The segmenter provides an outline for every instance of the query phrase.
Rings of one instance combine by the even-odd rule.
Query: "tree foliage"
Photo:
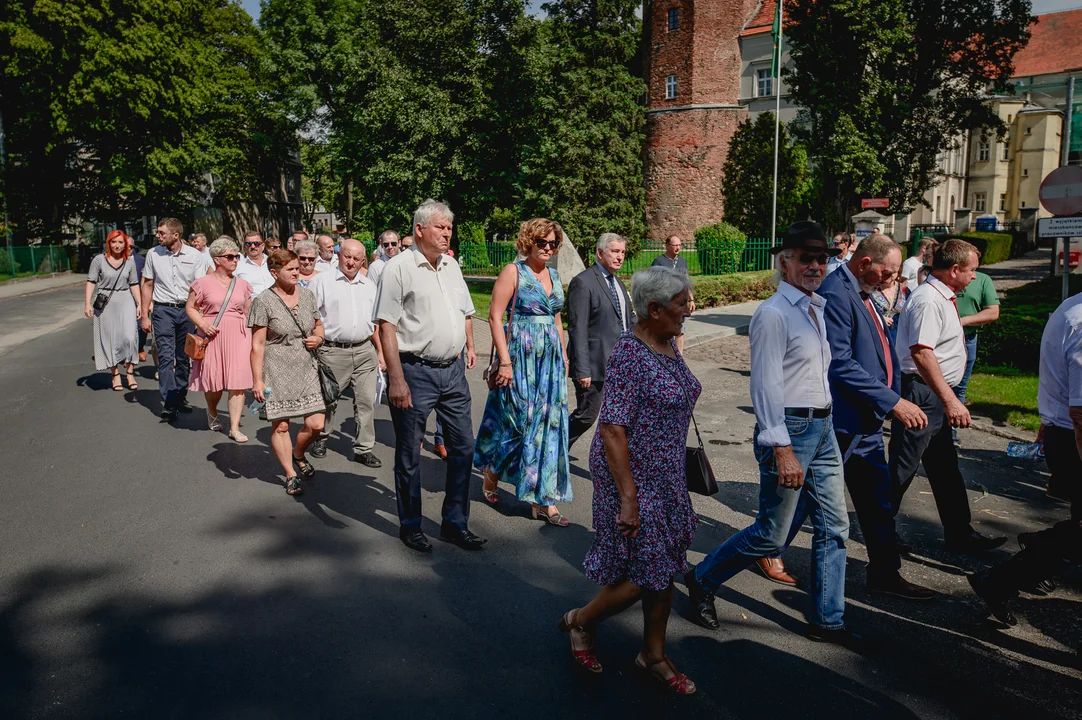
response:
[[[775,115],[764,111],[754,121],[744,120],[734,133],[723,169],[722,190],[725,199],[724,220],[752,237],[769,237],[773,218]],[[801,144],[792,144],[784,122],[780,129],[778,164],[778,228],[784,228],[796,220],[809,188],[806,152]]]
[[[793,0],[785,4],[789,15],[787,42],[795,69],[786,75],[795,103],[802,108],[794,132],[805,142],[816,177],[817,202],[829,224],[842,227],[862,194],[890,197],[893,212],[905,212],[924,202],[923,195],[934,183],[938,154],[950,148],[960,132],[984,127],[1002,135],[1006,128],[984,101],[985,94],[1007,92],[1015,54],[1029,38],[1030,0]]]

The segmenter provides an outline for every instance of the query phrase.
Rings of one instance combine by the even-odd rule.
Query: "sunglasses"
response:
[[[223,254],[218,257],[227,260],[235,261],[239,260],[240,256],[239,254]]]
[[[253,242],[249,242],[247,241],[244,243],[246,247],[255,247],[263,245],[263,241]]]
[[[825,253],[818,254],[804,253],[800,253],[798,258],[801,263],[809,265],[816,261],[821,265],[826,265],[829,256]]]
[[[298,256],[298,260],[301,262],[315,262],[317,258],[313,257],[310,257]]]
[[[267,245],[268,249],[274,250],[281,249],[282,246],[279,244],[269,244],[271,245]]]
[[[395,242],[392,242],[388,243],[382,243],[382,246],[385,248],[393,247],[397,247],[399,243]]]
[[[549,249],[553,249],[557,248],[560,244],[559,240],[555,240],[537,239],[534,243],[537,248],[542,249],[548,248]]]

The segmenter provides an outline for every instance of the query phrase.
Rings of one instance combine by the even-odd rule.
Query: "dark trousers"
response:
[[[865,436],[836,433],[843,460],[845,482],[853,502],[869,556],[868,580],[889,580],[897,576],[901,561],[897,548],[894,513],[892,504],[891,477],[886,457],[882,430]]]
[[[466,530],[469,516],[469,487],[474,446],[471,409],[471,397],[465,374],[465,361],[461,357],[448,368],[435,368],[415,363],[402,363],[404,376],[411,393],[412,407],[403,411],[391,404],[390,410],[396,437],[394,474],[400,523],[403,528],[420,529],[422,519],[420,461],[420,446],[429,414],[434,410],[443,430],[447,449],[445,496],[442,511],[443,526]]]
[[[166,409],[173,409],[178,402],[186,397],[188,387],[191,361],[183,350],[187,334],[195,332],[194,325],[187,316],[184,308],[178,308],[155,305],[152,312],[152,325],[158,352],[158,373],[159,389]]]
[[[576,400],[576,409],[569,415],[569,429],[568,450],[572,447],[577,440],[591,428],[599,416],[603,395],[603,383],[594,380],[588,388],[583,388],[575,382]]]
[[[892,421],[889,464],[892,492],[891,505],[895,517],[899,511],[902,499],[911,484],[919,466],[923,462],[946,536],[962,536],[972,531],[968,498],[951,434],[951,428],[943,405],[929,386],[903,375],[901,397],[919,406],[928,417],[928,425],[922,429],[908,429],[898,420]]]
[[[1058,523],[1051,528],[1019,537],[1020,544],[1025,544],[1025,549],[993,567],[988,576],[993,591],[1004,597],[1012,597],[1018,590],[1029,588],[1041,581],[1051,578],[1072,563],[1082,563],[1082,464],[1072,430],[1047,425],[1045,432],[1045,451],[1049,467],[1055,477],[1061,477],[1071,499],[1071,519]]]

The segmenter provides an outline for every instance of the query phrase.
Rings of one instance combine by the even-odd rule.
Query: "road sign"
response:
[[[868,199],[862,199],[861,202],[862,209],[879,209],[877,208],[885,209],[889,208],[890,202],[888,198],[872,198]]]
[[[1062,217],[1058,218],[1042,218],[1038,220],[1038,236],[1042,238],[1075,237],[1082,237],[1082,217]]]
[[[1071,216],[1082,212],[1082,167],[1076,166],[1064,166],[1055,169],[1046,176],[1040,187],[1039,196],[1040,201],[1046,210],[1057,216]]]

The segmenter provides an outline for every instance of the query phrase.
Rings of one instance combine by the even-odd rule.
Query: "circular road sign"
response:
[[[1040,187],[1039,194],[1040,201],[1046,210],[1057,216],[1072,216],[1082,212],[1082,166],[1064,166],[1055,169],[1045,177]]]

